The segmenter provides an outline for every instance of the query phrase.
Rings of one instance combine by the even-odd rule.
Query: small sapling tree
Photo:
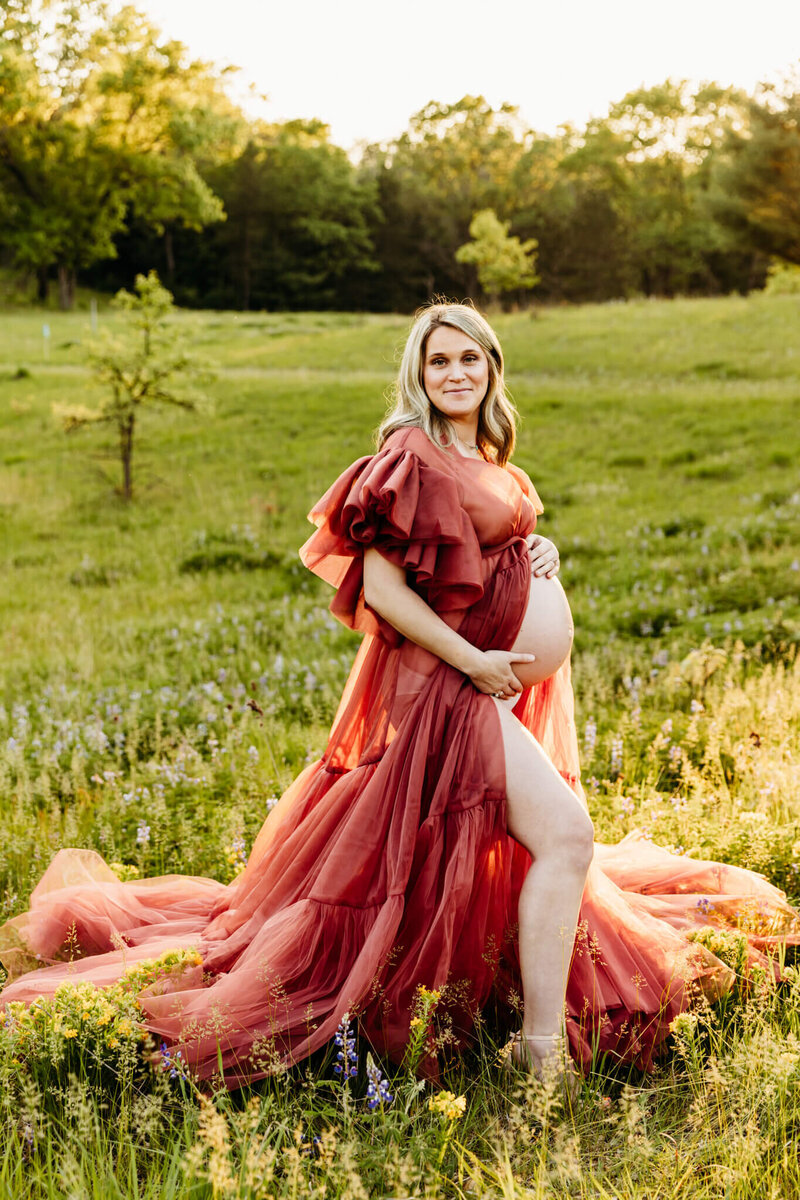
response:
[[[199,411],[207,406],[206,396],[192,388],[204,375],[180,346],[178,333],[170,318],[174,308],[172,294],[162,285],[155,270],[146,275],[137,275],[133,294],[122,288],[111,303],[123,313],[123,326],[119,333],[106,332],[89,345],[89,359],[94,375],[109,387],[109,393],[96,410],[80,405],[53,405],[53,411],[68,433],[92,424],[109,423],[116,426],[122,475],[121,493],[126,502],[132,498],[134,433],[141,408],[175,406],[191,411]]]
[[[469,228],[471,240],[458,248],[455,255],[457,262],[474,264],[477,268],[478,282],[492,304],[497,301],[501,293],[524,288],[531,288],[540,280],[535,271],[535,253],[539,243],[533,238],[522,243],[518,237],[509,235],[510,222],[502,222],[491,208],[475,213]]]

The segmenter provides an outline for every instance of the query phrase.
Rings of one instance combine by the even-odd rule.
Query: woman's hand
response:
[[[532,575],[539,577],[543,575],[547,578],[551,578],[558,573],[560,566],[560,560],[558,551],[554,543],[543,536],[534,533],[525,538],[528,544]]]
[[[480,651],[474,667],[470,668],[467,673],[475,686],[480,692],[500,698],[508,698],[522,691],[523,687],[512,668],[513,662],[535,662],[535,655],[499,650]]]

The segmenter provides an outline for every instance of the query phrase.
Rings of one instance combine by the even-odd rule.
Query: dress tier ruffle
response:
[[[149,1029],[182,1051],[203,1078],[223,1069],[230,1087],[262,1077],[279,1061],[295,1063],[329,1042],[345,1012],[359,1013],[361,1028],[378,1052],[397,1060],[407,1044],[413,997],[418,985],[442,989],[458,1035],[467,1038],[475,1011],[489,1003],[509,1008],[520,991],[516,930],[517,897],[531,859],[506,832],[504,755],[497,707],[461,673],[401,637],[363,602],[363,549],[372,545],[404,569],[415,590],[472,643],[483,648],[510,648],[521,626],[531,575],[524,537],[535,525],[539,501],[525,473],[459,459],[414,430],[394,435],[380,453],[357,461],[340,477],[311,513],[318,528],[301,551],[304,563],[338,590],[331,608],[344,623],[365,633],[335,718],[325,754],[298,777],[266,819],[243,873],[232,884],[178,876],[121,883],[94,851],[59,851],[32,896],[30,910],[0,928],[0,960],[13,975],[37,961],[48,964],[8,984],[1,999],[31,1001],[68,979],[110,984],[132,963],[178,947],[196,947],[203,961],[162,994],[141,996]],[[614,846],[598,846],[584,898],[566,1000],[572,1053],[585,1063],[599,1049],[647,1065],[674,1017],[699,992],[714,999],[731,986],[732,972],[689,935],[701,924],[733,925],[743,910],[759,909],[758,931],[747,935],[754,959],[779,941],[800,941],[800,922],[779,891],[754,873],[670,854],[633,836]],[[568,662],[553,677],[522,695],[515,711],[582,799]],[[68,937],[84,957],[60,962]],[[712,912],[700,914],[697,896],[713,899]]]

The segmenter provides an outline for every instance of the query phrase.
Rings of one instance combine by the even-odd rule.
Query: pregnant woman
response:
[[[380,428],[378,453],[358,460],[339,478],[310,514],[318,528],[300,552],[305,564],[337,589],[331,610],[349,626],[365,633],[321,759],[306,768],[269,815],[242,874],[230,885],[180,875],[122,883],[92,851],[61,850],[32,896],[30,910],[0,928],[0,960],[15,979],[0,999],[31,1001],[68,980],[110,984],[131,964],[177,947],[195,946],[203,961],[166,992],[141,996],[148,1029],[180,1049],[202,1078],[222,1070],[231,1088],[303,1058],[329,1042],[346,1014],[357,1014],[362,1031],[379,1052],[399,1060],[407,1043],[415,993],[420,985],[440,990],[455,1042],[467,1039],[476,1013],[490,1003],[521,1024],[510,1053],[539,1075],[548,1063],[567,1072],[566,1048],[585,1067],[601,1053],[647,1066],[677,1013],[699,995],[714,999],[731,986],[733,972],[691,935],[700,924],[743,929],[754,961],[778,941],[800,941],[800,922],[780,891],[752,872],[670,854],[632,835],[617,846],[595,846],[580,783],[569,664],[572,627],[553,544],[534,533],[540,503],[528,476],[508,462],[514,443],[514,412],[504,393],[502,353],[493,330],[467,305],[435,305],[423,311],[412,328],[400,368],[395,406]],[[19,975],[35,962],[52,964]]]

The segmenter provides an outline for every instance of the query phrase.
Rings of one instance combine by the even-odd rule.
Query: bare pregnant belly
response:
[[[552,675],[570,654],[574,629],[571,613],[564,589],[556,577],[550,578],[531,576],[528,602],[520,630],[511,650],[537,655],[534,663],[513,663],[512,667],[524,688],[540,682]]]

